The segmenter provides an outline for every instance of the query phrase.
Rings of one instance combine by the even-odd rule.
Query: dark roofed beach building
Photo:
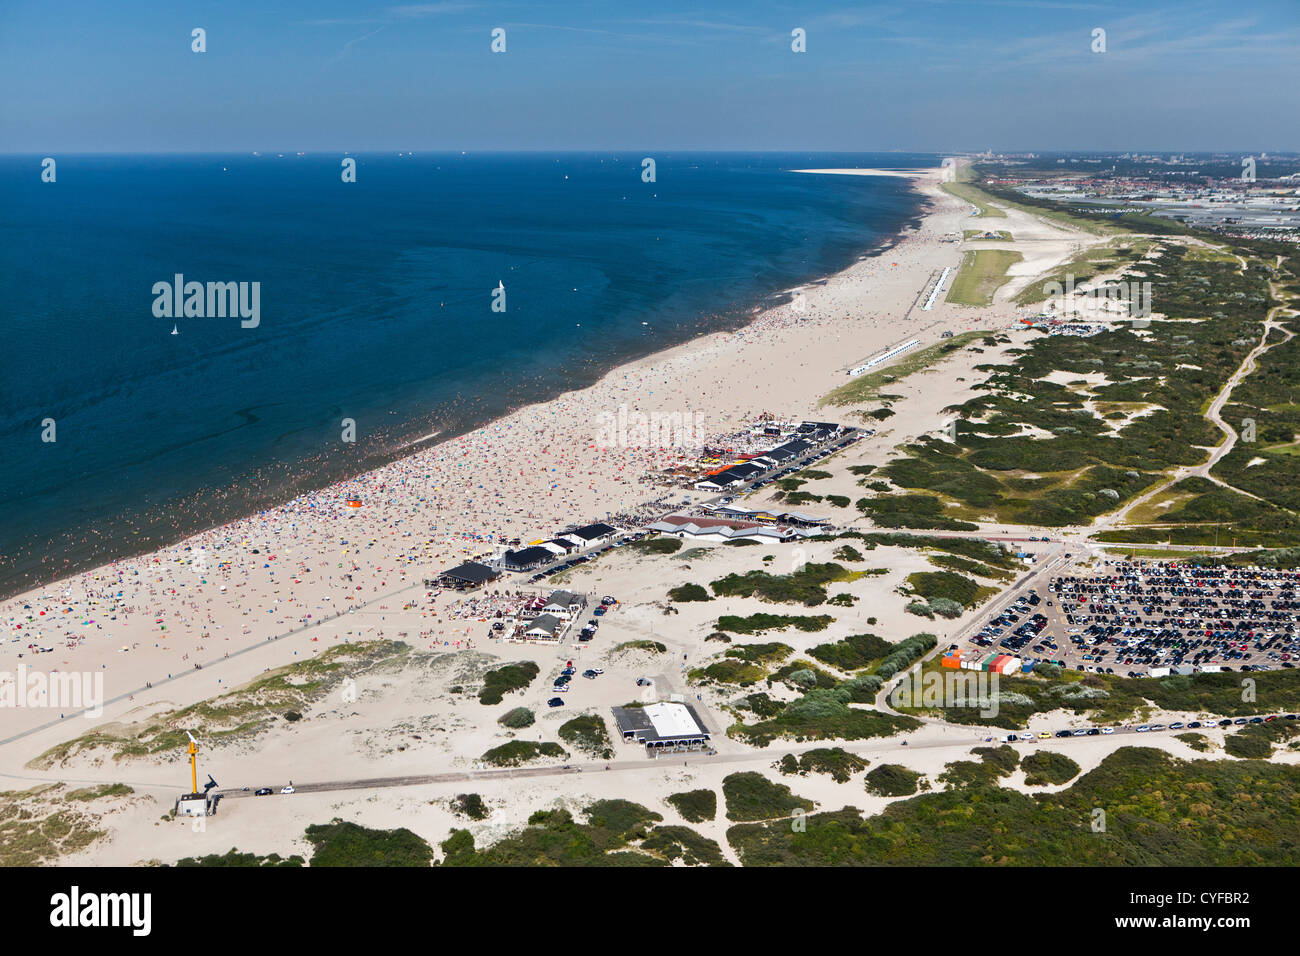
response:
[[[572,541],[580,547],[586,548],[611,541],[618,533],[616,528],[604,523],[593,523],[568,532],[561,536]]]
[[[455,568],[442,572],[436,582],[425,581],[426,587],[434,584],[463,590],[477,588],[499,577],[499,572],[485,565],[474,562],[467,562]]]
[[[555,553],[549,549],[538,546],[532,546],[516,551],[506,551],[502,561],[502,566],[508,571],[524,571],[531,570],[547,562],[555,559]]]

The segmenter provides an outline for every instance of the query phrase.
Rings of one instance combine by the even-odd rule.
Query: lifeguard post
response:
[[[192,791],[178,798],[174,809],[175,815],[200,816],[212,815],[215,811],[216,800],[208,795],[207,790],[210,786],[200,793],[197,787],[197,768],[196,759],[198,751],[194,737],[186,731],[189,742],[187,753],[190,758],[192,778]]]

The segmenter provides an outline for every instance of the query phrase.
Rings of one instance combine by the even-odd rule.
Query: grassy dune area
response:
[[[1006,250],[987,249],[966,252],[960,269],[946,297],[947,302],[962,305],[981,306],[990,305],[997,289],[1008,281],[1007,269],[1013,264],[1024,260],[1021,253]]]
[[[979,211],[979,217],[990,218],[1006,218],[1005,211],[989,203],[987,194],[971,183],[945,183],[942,187],[945,191],[975,206]]]
[[[1300,828],[1300,769],[1256,760],[1179,760],[1155,749],[1128,747],[1118,750],[1062,791],[1031,796],[998,786],[996,768],[950,775],[955,787],[894,802],[882,813],[864,819],[857,808],[808,815],[805,828],[792,828],[788,820],[734,825],[726,833],[744,865],[1028,866],[1032,865],[1151,866],[1295,865]],[[1105,809],[1105,831],[1095,830],[1096,808]],[[1250,801],[1218,799],[1215,794],[1251,794]]]
[[[974,331],[960,334],[918,351],[906,354],[898,361],[881,369],[856,377],[824,396],[820,405],[844,406],[876,401],[882,388],[904,377],[936,363],[976,339],[985,337],[986,333]]]

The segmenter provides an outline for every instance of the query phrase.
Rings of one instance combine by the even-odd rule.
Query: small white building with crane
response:
[[[174,810],[175,816],[207,816],[215,813],[217,798],[209,796],[209,791],[217,786],[211,775],[203,791],[199,793],[197,785],[197,743],[193,735],[186,731],[190,743],[186,752],[190,756],[192,788],[191,792],[178,798]]]

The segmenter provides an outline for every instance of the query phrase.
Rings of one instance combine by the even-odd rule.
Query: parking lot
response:
[[[1120,562],[1106,562],[1103,575],[1054,577],[1049,586],[1045,639],[1029,643],[1030,655],[1041,650],[1077,669],[1096,670],[1128,676],[1145,676],[1155,669],[1247,671],[1293,668],[1300,652],[1296,621],[1300,606],[1300,571],[1253,568],[1206,567],[1174,562]]]
[[[565,706],[566,699],[563,695],[572,690],[572,679],[578,671],[574,661],[569,659],[554,678],[551,693],[554,695],[547,700],[547,705],[552,708]],[[582,628],[578,640],[585,643],[593,640],[603,618],[618,605],[617,599],[607,594],[594,609],[591,617]],[[600,667],[586,668],[580,676],[593,681],[606,673]]]
[[[1181,562],[1106,562],[1100,575],[1056,575],[1047,584],[1028,589],[969,639],[977,647],[1017,654],[1028,662],[1051,662],[1071,669],[1137,677],[1169,672],[1274,670],[1293,668],[1300,659],[1300,571],[1256,568],[1202,567]]]

